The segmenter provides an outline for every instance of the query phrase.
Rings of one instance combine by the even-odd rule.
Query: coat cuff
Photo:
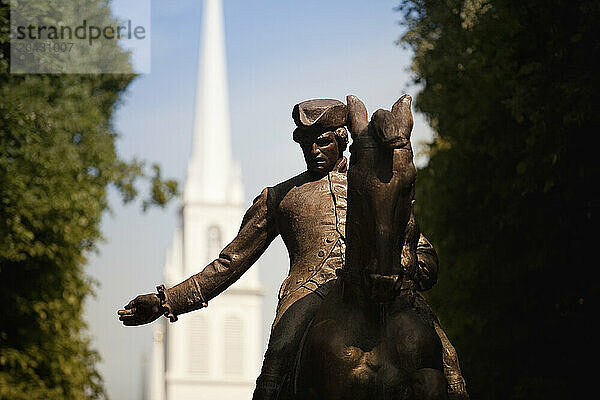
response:
[[[178,320],[178,315],[182,314],[202,308],[207,307],[207,303],[202,295],[200,290],[193,277],[167,290],[164,285],[157,286],[158,295],[165,315],[172,323]]]

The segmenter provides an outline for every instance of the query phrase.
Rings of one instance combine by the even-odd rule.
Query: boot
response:
[[[253,394],[252,400],[278,400],[281,389],[282,383],[280,378],[272,376],[264,376],[261,374],[257,379],[256,386],[255,390]]]
[[[466,386],[465,381],[463,377],[459,375],[452,376],[446,376],[448,384],[448,396],[450,400],[469,400],[468,394],[466,390]]]
[[[451,400],[470,400],[466,389],[466,384],[461,372],[458,360],[458,356],[456,351],[443,330],[437,322],[433,324],[442,344],[442,357],[444,373],[448,384],[448,395]]]

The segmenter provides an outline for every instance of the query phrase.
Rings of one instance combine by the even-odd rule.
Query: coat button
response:
[[[322,250],[321,249],[318,253],[319,258],[320,257],[323,257],[325,254],[326,253]]]

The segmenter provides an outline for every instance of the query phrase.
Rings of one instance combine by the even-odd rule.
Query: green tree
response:
[[[472,399],[556,399],[575,398],[574,393],[581,393],[585,377],[591,376],[591,329],[590,302],[595,285],[591,278],[592,218],[599,204],[589,194],[597,174],[591,138],[599,129],[600,47],[599,32],[600,4],[594,0],[532,0],[520,2],[505,0],[402,0],[400,7],[407,29],[398,42],[414,51],[412,67],[415,82],[422,89],[414,103],[428,118],[437,135],[429,149],[430,163],[419,172],[417,187],[417,211],[422,230],[430,235],[439,252],[441,267],[439,281],[429,297],[458,350]]]
[[[0,5],[0,152],[0,316],[0,399],[65,399],[98,398],[105,396],[101,378],[95,366],[100,356],[91,346],[82,315],[84,300],[92,293],[93,283],[85,273],[86,257],[101,238],[100,225],[101,217],[108,208],[106,191],[109,185],[117,186],[126,202],[137,196],[136,181],[142,178],[150,180],[150,195],[144,206],[166,204],[177,192],[176,182],[161,179],[159,167],[154,167],[152,176],[147,174],[142,162],[136,160],[125,162],[118,157],[115,146],[117,137],[111,120],[121,94],[136,76],[132,75],[14,75],[8,73],[9,53],[8,39],[9,6],[4,1]],[[27,1],[28,6],[46,7],[59,2]],[[106,1],[93,1],[103,13],[110,16]]]

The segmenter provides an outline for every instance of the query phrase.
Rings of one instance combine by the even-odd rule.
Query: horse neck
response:
[[[412,152],[404,153],[400,150],[377,147],[366,148],[353,149],[348,174],[348,209],[346,223],[347,248],[345,269],[352,278],[346,280],[352,287],[361,292],[383,291],[395,285],[402,276],[403,245],[405,241],[406,229],[412,210],[414,171],[412,160]]]
[[[399,157],[398,151],[380,147],[376,148],[365,148],[353,149],[348,175],[346,234],[347,239],[346,262],[348,270],[366,270],[372,273],[382,275],[391,275],[398,274],[402,256],[401,251],[404,240],[405,230],[411,214],[414,192],[412,187],[414,176],[403,177],[403,173],[398,173],[398,169],[413,171],[412,151],[408,159]]]

